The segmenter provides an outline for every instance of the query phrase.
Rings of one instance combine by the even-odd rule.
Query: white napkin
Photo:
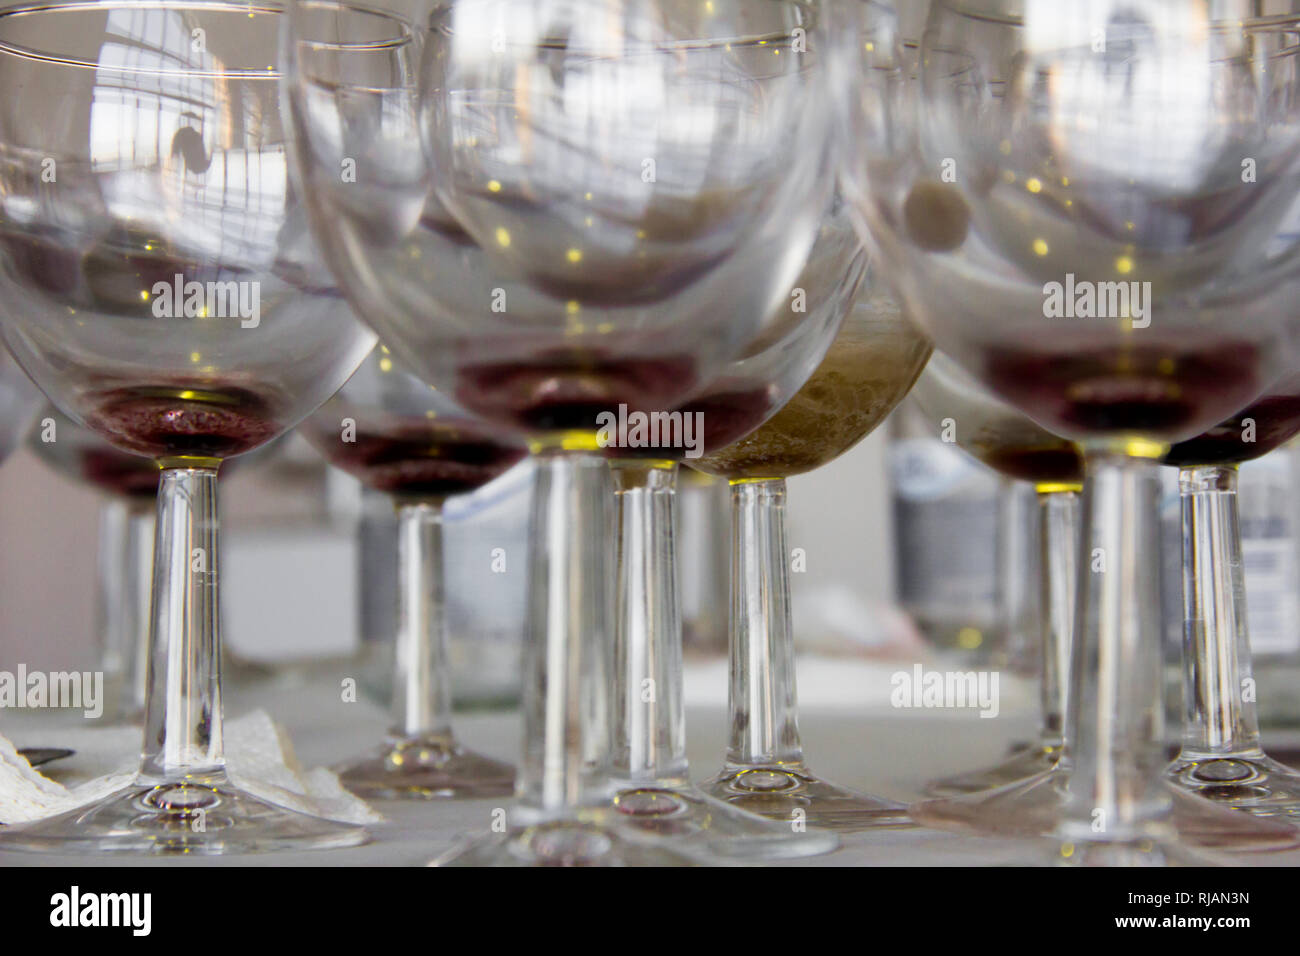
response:
[[[88,804],[130,784],[138,766],[140,731],[134,728],[75,729],[65,728],[50,732],[50,740],[24,740],[24,746],[58,746],[74,749],[77,768],[98,776],[69,788],[42,775],[28,764],[9,740],[0,734],[0,823],[13,824],[41,819]],[[303,772],[284,733],[265,711],[259,709],[223,725],[227,772],[235,785],[262,799],[306,813],[348,823],[377,823],[384,818],[359,798],[344,789],[333,772],[322,767]]]

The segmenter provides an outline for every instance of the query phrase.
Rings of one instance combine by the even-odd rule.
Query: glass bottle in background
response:
[[[40,393],[8,351],[4,343],[0,340],[0,462],[4,461],[22,439],[31,418],[41,403]]]
[[[679,471],[678,486],[677,532],[683,638],[685,653],[713,657],[726,657],[728,642],[727,622],[730,575],[730,497],[727,482],[686,467]]]
[[[64,476],[106,493],[99,514],[95,608],[97,655],[104,677],[108,701],[103,716],[110,720],[133,721],[143,716],[147,676],[149,620],[157,489],[161,470],[152,459],[119,451],[93,433],[70,420],[51,405],[45,405],[28,436],[27,446],[42,462]]]
[[[955,447],[936,437],[912,398],[905,399],[890,420],[889,471],[891,476],[897,600],[935,650],[956,652],[974,661],[999,641],[1000,624],[998,565],[1003,528],[999,520],[1001,479]],[[951,547],[952,541],[962,541],[962,547]]]
[[[356,521],[358,612],[358,631],[360,643],[358,662],[361,689],[368,698],[384,707],[392,706],[395,638],[398,628],[398,521],[388,494],[362,487]]]
[[[474,553],[477,561],[448,561],[448,658],[455,711],[505,708],[518,705],[525,606],[528,515],[532,468],[522,464],[481,491],[449,499],[444,506],[444,540],[447,553],[456,556]],[[397,518],[389,495],[363,488],[356,522],[358,602],[359,676],[364,696],[385,708],[393,702],[394,636],[397,632]],[[495,571],[482,572],[497,547],[503,549]]]
[[[1042,576],[1042,559],[1040,543],[1042,520],[1039,494],[1031,483],[1020,481],[1000,482],[998,560],[996,570],[996,592],[999,610],[998,640],[990,643],[988,658],[991,664],[1030,678],[1037,677],[1041,668],[1044,603],[1040,583]]]
[[[1246,587],[1248,595],[1247,622],[1250,634],[1259,725],[1262,732],[1300,729],[1300,494],[1300,443],[1294,442],[1240,468],[1238,501]],[[1282,760],[1294,767],[1300,758],[1300,749],[1292,748]]]

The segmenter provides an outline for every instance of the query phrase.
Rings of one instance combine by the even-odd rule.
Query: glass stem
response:
[[[1040,744],[1044,749],[1059,750],[1065,746],[1065,722],[1069,685],[1068,675],[1074,622],[1079,510],[1079,494],[1076,490],[1039,491],[1041,572],[1042,642],[1041,706],[1043,719]]]
[[[609,714],[608,709],[608,650],[612,641],[613,600],[612,489],[609,466],[597,452],[543,448],[535,454],[537,468],[533,498],[528,612],[522,696],[524,731],[523,759],[517,778],[517,797],[522,807],[545,816],[560,816],[569,808],[608,801]]]
[[[1170,813],[1170,797],[1163,784],[1162,689],[1158,527],[1159,465],[1157,459],[1133,457],[1103,445],[1086,449],[1089,473],[1084,492],[1084,521],[1080,541],[1076,615],[1066,738],[1069,742],[1070,798],[1059,836],[1068,841],[1126,841],[1143,838]]]
[[[449,672],[442,551],[443,514],[441,501],[399,502],[398,507],[398,629],[395,650],[395,678],[393,700],[393,733],[402,738],[439,737],[451,741],[452,700]]]
[[[730,767],[803,764],[797,720],[793,635],[784,523],[786,484],[783,479],[757,481],[740,481],[732,483],[732,557],[729,654],[730,674],[729,701],[730,725],[727,762]]]
[[[686,782],[688,769],[685,747],[685,718],[682,691],[682,632],[675,558],[675,500],[676,462],[613,462],[617,528],[616,631],[614,653],[614,735],[611,764],[616,776],[639,782]]]
[[[1183,545],[1184,623],[1184,669],[1186,720],[1182,753],[1188,757],[1259,756],[1261,752],[1254,700],[1237,495],[1237,467],[1232,465],[1185,467],[1179,470]]]
[[[154,783],[203,776],[210,781],[224,779],[220,668],[217,461],[208,466],[164,466],[160,477],[155,537],[146,716],[141,776]]]

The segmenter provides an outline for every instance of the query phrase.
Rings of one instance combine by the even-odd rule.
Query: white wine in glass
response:
[[[819,779],[805,763],[798,727],[789,575],[784,526],[786,479],[816,469],[840,456],[877,427],[910,390],[930,354],[930,343],[906,321],[898,304],[871,282],[855,304],[817,370],[781,410],[751,435],[691,463],[694,468],[729,481],[732,489],[732,568],[730,630],[729,738],[723,771],[701,786],[710,794],[756,813],[788,822],[802,814],[809,825],[845,831],[910,824],[904,807]]]

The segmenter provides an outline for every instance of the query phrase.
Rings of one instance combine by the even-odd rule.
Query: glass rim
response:
[[[15,18],[40,14],[127,10],[196,11],[216,13],[236,13],[249,17],[259,14],[279,16],[286,12],[284,5],[275,0],[252,0],[242,3],[232,0],[51,0],[16,4],[0,8],[0,55],[12,55],[28,60],[119,75],[273,79],[281,79],[282,71],[276,63],[263,68],[239,67],[206,68],[198,66],[127,66],[91,61],[85,58],[33,48],[4,38],[4,24]]]
[[[1222,32],[1231,24],[1245,33],[1290,28],[1300,33],[1300,12],[1271,14],[1252,17],[1234,17],[1226,16],[1209,20],[1207,24],[1210,30]],[[992,25],[1009,26],[1019,29],[1024,29],[1024,4],[1028,0],[1021,0],[1021,13],[1003,13],[993,9],[983,9],[966,0],[937,0],[938,4],[947,8],[957,15],[975,21]]]
[[[416,32],[414,23],[397,11],[389,10],[353,0],[287,0],[288,14],[292,24],[291,39],[295,45],[313,49],[340,52],[367,52],[394,49],[410,43]],[[308,10],[334,10],[393,23],[395,28],[393,36],[374,40],[326,40],[303,35],[297,27],[300,22],[301,11]]]

